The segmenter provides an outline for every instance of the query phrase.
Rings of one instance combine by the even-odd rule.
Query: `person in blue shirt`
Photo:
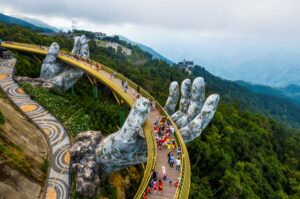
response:
[[[171,154],[170,157],[170,165],[173,169],[173,166],[175,159],[173,154]]]

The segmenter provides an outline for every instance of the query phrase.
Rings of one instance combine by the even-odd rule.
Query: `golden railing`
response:
[[[65,51],[61,51],[61,52],[58,56],[58,58],[67,63],[79,68],[92,75],[98,79],[103,83],[110,88],[122,98],[128,105],[133,106],[134,102],[132,98],[128,94],[124,93],[122,89],[118,86],[117,86],[109,80],[86,64],[85,61],[89,64],[99,66],[103,70],[111,74],[115,74],[116,77],[124,81],[127,81],[130,87],[137,89],[138,85],[133,82],[121,74],[116,72],[112,69],[99,63],[92,60],[80,59],[75,59]],[[159,102],[154,99],[149,93],[142,88],[140,88],[140,92],[142,96],[147,98],[150,100],[155,102],[156,106],[160,111],[171,123],[175,130],[175,134],[176,144],[180,147],[182,151],[181,160],[181,165],[180,180],[174,198],[178,198],[183,199],[188,198],[189,194],[191,174],[189,157],[187,149],[184,141],[176,125],[172,119]],[[157,154],[155,137],[151,129],[151,125],[148,119],[145,124],[144,129],[147,146],[147,163],[143,179],[135,196],[136,199],[142,198],[144,192],[145,192],[152,177],[152,172],[155,168],[156,164],[156,160]],[[31,44],[27,44],[14,42],[3,42],[0,44],[4,47],[23,51],[32,52],[40,54],[46,55],[48,48],[41,46]]]

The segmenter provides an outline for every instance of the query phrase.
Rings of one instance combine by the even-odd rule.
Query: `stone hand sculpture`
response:
[[[57,56],[59,52],[60,48],[58,44],[59,43],[53,42],[50,47],[47,55],[43,62],[41,69],[40,78],[42,78],[47,79],[52,78],[60,72],[61,72],[63,68],[62,68],[61,64],[57,62]]]
[[[100,132],[93,131],[83,132],[76,136],[75,143],[70,150],[71,158],[72,159],[71,163],[72,169],[76,174],[76,190],[82,195],[86,197],[91,197],[95,192],[100,181],[99,176],[122,169],[126,167],[146,162],[147,154],[146,142],[144,138],[140,136],[140,132],[149,114],[150,102],[144,98],[139,98],[131,110],[124,124],[120,130],[104,138],[103,137]]]
[[[73,48],[71,53],[74,55],[80,55],[80,50],[81,46],[80,39],[81,37],[80,36],[76,36],[75,38],[74,36],[74,43]]]
[[[220,98],[218,94],[213,94],[208,97],[204,104],[205,96],[205,85],[203,77],[197,77],[193,82],[192,87],[190,87],[190,81],[191,80],[187,79],[182,82],[181,89],[181,94],[180,107],[178,111],[173,114],[173,107],[176,107],[177,101],[174,99],[168,101],[174,102],[172,104],[167,102],[165,107],[168,112],[176,124],[185,142],[189,142],[196,138],[200,136],[202,132],[209,123],[213,117],[216,111],[218,104]],[[171,94],[168,98],[172,98]],[[176,83],[171,82],[171,85]]]
[[[46,84],[47,83],[53,85],[56,89],[65,91],[72,87],[78,80],[83,74],[84,72],[78,69],[71,66],[66,65],[58,61],[57,58],[59,51],[60,47],[59,46],[55,41],[50,47],[47,55],[43,62],[41,69],[40,78],[42,78]],[[75,45],[77,44],[75,40]],[[73,50],[76,47],[74,46]]]
[[[90,55],[88,43],[90,40],[85,37],[87,36],[83,35],[80,38],[80,46],[81,44],[80,52],[80,56],[84,58],[90,58]]]

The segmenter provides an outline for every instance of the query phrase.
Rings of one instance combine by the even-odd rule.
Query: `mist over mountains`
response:
[[[212,68],[211,71],[215,74],[231,80],[241,80],[257,84],[267,85],[273,87],[285,87],[292,84],[300,85],[300,54],[292,53],[288,54],[282,53],[275,54],[270,54],[258,57],[251,59],[240,60],[240,62],[235,64],[231,64],[229,63],[225,64],[220,67]]]
[[[206,36],[200,35],[197,39],[193,39],[186,37],[181,40],[176,40],[174,35],[170,35],[163,44],[159,43],[154,43],[150,46],[155,46],[162,54],[177,62],[184,59],[193,60],[195,63],[204,67],[210,72],[225,79],[232,80],[243,80],[255,84],[259,84],[274,87],[285,87],[291,84],[300,85],[300,41],[294,38],[282,39],[283,38],[273,37],[271,35],[252,36],[240,38],[236,36],[229,37],[221,35],[219,39],[211,38]],[[194,34],[198,33],[190,33]]]

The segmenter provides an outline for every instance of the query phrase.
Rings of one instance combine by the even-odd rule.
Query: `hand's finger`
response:
[[[187,115],[188,114],[183,114],[176,122],[177,127],[180,128],[184,127],[188,124]]]
[[[179,87],[178,82],[175,81],[171,83],[169,89],[169,96],[166,103],[165,107],[164,107],[165,109],[170,115],[174,113],[176,108],[177,103],[179,98]]]
[[[201,111],[204,103],[205,97],[205,83],[203,78],[202,77],[198,77],[194,79],[192,87],[192,96],[191,100],[190,105],[187,112],[187,118],[188,122],[192,121]]]
[[[187,105],[185,114],[180,116],[176,121],[178,128],[180,128],[184,127],[195,118],[195,116],[199,114],[202,108],[204,102],[205,94],[205,85],[204,80],[202,77],[198,77],[193,81],[192,90],[192,94],[191,99]]]
[[[150,108],[150,104],[149,100],[143,97],[137,99],[128,116],[126,120],[123,125],[119,131],[120,134],[124,134],[122,136],[124,139],[125,140],[134,135],[135,134],[139,133],[140,129],[141,129],[145,122],[148,117]]]
[[[207,126],[212,119],[216,111],[218,105],[219,99],[220,98],[218,94],[214,94],[209,96],[205,102],[200,114],[195,117],[188,125],[180,129],[180,131],[185,142],[189,142],[196,138],[200,136],[202,132]]]
[[[178,111],[176,112],[171,116],[174,122],[175,122],[179,119],[185,114],[186,114],[190,103],[191,93],[191,83],[190,79],[186,79],[182,82],[181,87],[181,92],[180,107]]]
[[[74,43],[73,48],[71,52],[74,56],[75,55],[79,54],[80,48],[80,36],[76,36],[72,38],[74,38]]]
[[[188,109],[190,103],[191,93],[191,81],[190,79],[186,79],[182,82],[181,87],[181,92],[180,109],[178,109],[184,113],[186,113]]]

